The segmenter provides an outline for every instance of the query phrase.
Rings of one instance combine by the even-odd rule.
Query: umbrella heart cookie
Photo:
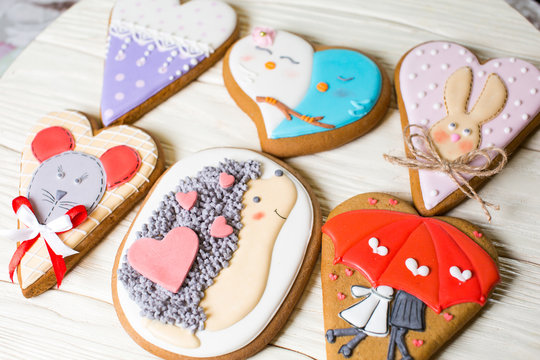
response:
[[[255,151],[229,148],[216,148],[197,153],[176,163],[159,180],[147,198],[118,251],[113,272],[112,286],[115,309],[124,328],[138,344],[150,352],[167,359],[245,359],[262,349],[281,329],[303,292],[319,254],[321,217],[317,201],[309,187],[292,169],[280,161]]]
[[[236,42],[227,53],[224,62],[224,81],[229,92],[238,105],[255,122],[263,151],[282,157],[287,157],[313,153],[338,147],[368,132],[380,121],[386,112],[390,99],[390,85],[387,76],[375,61],[358,51],[350,49],[333,47],[321,47],[315,48],[302,38],[288,32],[256,27],[251,35]]]
[[[408,160],[390,159],[410,168],[412,194],[415,205],[421,214],[429,216],[446,212],[467,197],[475,199],[480,202],[489,218],[486,206],[493,205],[483,201],[476,192],[479,186],[503,168],[507,158],[534,129],[540,121],[540,70],[530,63],[514,58],[493,59],[486,62],[480,62],[471,51],[455,43],[435,41],[422,44],[412,49],[403,56],[396,69],[395,78],[400,113],[406,140]]]
[[[116,126],[94,132],[89,120],[80,113],[66,111],[48,114],[39,120],[28,137],[22,154],[19,191],[21,195],[13,201],[13,209],[19,221],[19,230],[4,231],[4,235],[20,243],[9,265],[11,279],[17,267],[18,280],[24,296],[30,297],[40,294],[56,284],[60,285],[65,272],[70,269],[91,249],[98,243],[110,227],[116,224],[123,215],[147,192],[163,170],[163,162],[157,145],[150,135],[139,129],[125,125]]]
[[[347,358],[376,360],[411,359],[417,360],[428,359],[481,310],[499,280],[497,256],[494,246],[474,225],[463,220],[449,217],[431,218],[419,216],[414,208],[401,200],[382,193],[368,193],[355,196],[336,207],[329,215],[323,229],[321,272],[327,356],[328,360]]]
[[[104,125],[130,123],[136,120],[184,87],[219,60],[238,35],[236,14],[232,8],[223,2],[216,0],[194,0],[181,4],[179,0],[159,0],[149,1],[117,0],[111,14],[104,72],[101,106],[101,118]]]

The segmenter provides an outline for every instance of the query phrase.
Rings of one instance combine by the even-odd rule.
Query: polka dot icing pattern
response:
[[[446,82],[449,76],[462,67],[470,67],[473,73],[472,87],[468,105],[468,112],[473,107],[485,84],[489,74],[495,73],[503,82],[507,90],[508,98],[503,108],[496,117],[482,125],[480,148],[491,146],[505,148],[528,124],[540,111],[540,95],[536,90],[539,86],[540,71],[533,64],[514,58],[493,59],[481,65],[475,55],[465,48],[455,43],[441,42],[430,42],[418,46],[406,55],[401,65],[399,82],[401,94],[406,110],[409,124],[416,124],[430,128],[448,114],[444,102],[444,91]],[[423,170],[419,170],[419,177],[424,203],[427,209],[432,209],[458,188],[450,178],[438,172]]]
[[[136,1],[118,0],[112,12],[105,64],[101,108],[103,124],[107,126],[126,113],[133,109],[188,72],[229,38],[236,26],[236,15],[229,6],[219,1],[197,0],[182,4],[177,0]]]

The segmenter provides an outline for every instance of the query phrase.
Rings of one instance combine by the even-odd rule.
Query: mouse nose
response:
[[[68,193],[65,191],[61,190],[57,190],[56,194],[56,198],[58,202],[60,200]]]
[[[265,63],[265,67],[270,70],[273,70],[276,66],[275,62],[269,61]]]
[[[456,142],[460,140],[461,136],[459,134],[455,134],[455,133],[451,135],[451,140],[452,142]]]

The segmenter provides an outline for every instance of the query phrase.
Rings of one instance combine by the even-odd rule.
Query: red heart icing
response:
[[[377,204],[378,200],[377,199],[369,198],[368,197],[368,201],[370,205],[373,205]]]
[[[338,275],[332,273],[330,274],[329,275],[330,280],[335,281],[338,277]]]
[[[234,184],[235,180],[234,176],[231,175],[224,172],[221,172],[219,178],[219,183],[222,188],[228,188],[232,186]]]
[[[175,197],[177,201],[183,209],[188,210],[190,210],[194,205],[197,199],[198,194],[197,191],[191,191],[187,193],[180,192],[176,193]]]
[[[108,149],[100,158],[107,175],[107,188],[111,189],[130,181],[136,174],[141,164],[140,156],[136,150],[126,145],[121,145]]]
[[[75,147],[75,142],[71,133],[65,128],[58,126],[51,126],[53,127],[46,128],[38,132],[32,141],[31,148],[36,159],[40,162],[42,162],[53,156],[69,150],[73,150]]]
[[[218,216],[214,221],[211,226],[210,232],[211,236],[218,238],[224,238],[228,236],[233,233],[233,228],[229,225],[227,223],[225,217],[221,216]]]
[[[480,238],[484,235],[483,234],[475,230],[473,233],[476,238]]]
[[[424,343],[424,341],[419,339],[413,339],[413,341],[412,341],[414,345],[414,346],[419,347],[423,345]]]
[[[451,314],[447,313],[443,313],[443,316],[446,321],[450,321],[452,320],[454,316]]]
[[[398,203],[399,202],[395,199],[389,199],[389,204],[392,205],[397,205]]]
[[[159,241],[151,238],[142,238],[135,241],[128,251],[127,256],[128,261],[134,269],[147,278],[174,293],[178,291],[192,265],[198,251],[199,241],[197,234],[189,228],[185,227],[177,227],[168,232],[163,240]]]
[[[345,271],[346,275],[348,276],[352,276],[354,272],[352,269],[347,268]]]
[[[338,292],[337,295],[338,299],[341,300],[345,299],[346,297],[346,295],[340,292]]]

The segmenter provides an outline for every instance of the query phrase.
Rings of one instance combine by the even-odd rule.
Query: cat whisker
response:
[[[46,198],[50,199],[51,201],[55,201],[54,197],[50,195],[45,192],[43,192],[42,195]]]
[[[46,189],[44,188],[41,189],[41,190],[49,195],[54,199],[54,195]]]

